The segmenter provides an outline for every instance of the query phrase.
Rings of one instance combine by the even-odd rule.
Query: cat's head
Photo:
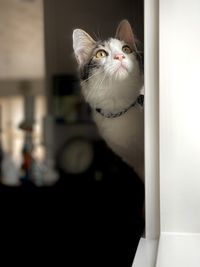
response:
[[[74,51],[80,70],[80,77],[83,84],[87,83],[87,94],[90,90],[94,90],[92,92],[100,97],[108,97],[112,93],[107,87],[112,86],[114,84],[116,88],[120,83],[125,82],[133,83],[140,77],[140,71],[135,38],[131,26],[127,20],[122,20],[117,28],[115,38],[111,38],[105,41],[96,41],[87,33],[81,29],[75,29],[73,32],[73,45]]]

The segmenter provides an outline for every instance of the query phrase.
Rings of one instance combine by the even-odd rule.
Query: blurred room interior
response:
[[[116,266],[113,260],[123,262],[123,267],[131,265],[138,242],[144,228],[142,213],[144,193],[144,187],[132,170],[115,155],[109,149],[98,134],[96,127],[92,121],[89,107],[85,103],[80,94],[78,79],[72,48],[72,32],[74,28],[82,28],[94,35],[106,38],[113,35],[119,21],[124,18],[128,19],[133,26],[138,39],[143,43],[143,1],[137,0],[103,0],[99,1],[83,0],[0,0],[0,193],[9,196],[13,193],[16,199],[22,195],[26,197],[26,201],[34,200],[38,207],[51,211],[51,216],[57,216],[57,221],[62,221],[63,235],[67,235],[68,231],[76,232],[75,237],[78,244],[74,250],[78,251],[81,242],[86,238],[90,241],[91,247],[97,255],[99,262],[110,258],[111,266]],[[68,230],[63,227],[70,221],[71,226]],[[92,266],[107,266],[98,262]],[[100,249],[99,242],[104,242]]]

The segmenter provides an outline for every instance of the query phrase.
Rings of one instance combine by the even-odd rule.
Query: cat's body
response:
[[[119,155],[123,160],[133,167],[137,174],[143,179],[144,175],[144,166],[143,162],[144,152],[144,140],[142,132],[144,131],[143,122],[143,112],[138,108],[132,108],[122,116],[115,118],[111,120],[109,118],[105,118],[95,112],[94,113],[94,118],[97,125],[100,133],[107,143],[115,153]]]
[[[143,74],[140,68],[138,60],[135,51],[135,46],[133,34],[130,25],[127,21],[122,21],[117,31],[117,38],[112,38],[103,42],[95,42],[88,34],[81,30],[75,30],[73,36],[75,54],[80,66],[82,92],[86,100],[90,105],[92,109],[94,119],[98,127],[100,133],[112,150],[131,166],[132,166],[142,180],[144,177],[144,117],[143,110],[137,101],[139,95],[143,86]]]

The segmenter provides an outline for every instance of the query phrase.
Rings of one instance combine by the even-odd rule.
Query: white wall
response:
[[[158,18],[159,20],[158,0],[145,0],[145,45],[144,43],[145,51],[145,124],[145,206],[146,210],[145,229],[145,235],[147,239],[155,239],[159,238],[160,231],[159,198],[159,55],[158,50],[159,52]]]
[[[200,232],[200,125],[199,121],[200,111],[200,8],[200,0],[160,0],[160,178],[161,212],[161,232]]]

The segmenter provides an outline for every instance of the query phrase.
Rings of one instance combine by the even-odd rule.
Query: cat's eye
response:
[[[133,51],[128,45],[124,45],[122,48],[122,51],[127,54],[129,54],[133,52]]]
[[[95,56],[98,60],[99,59],[103,58],[107,56],[107,52],[104,50],[98,50]]]

